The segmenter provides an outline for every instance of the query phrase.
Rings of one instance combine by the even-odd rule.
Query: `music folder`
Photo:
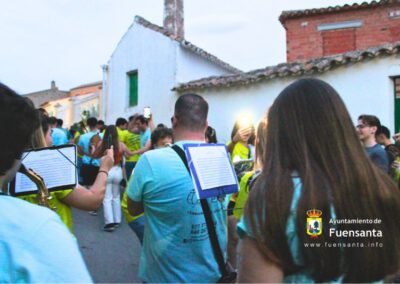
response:
[[[21,161],[27,169],[31,169],[43,178],[45,184],[50,192],[55,191],[75,188],[77,184],[77,175],[76,164],[77,156],[76,145],[66,144],[67,145],[56,146],[29,150],[25,151],[22,156]],[[10,184],[9,193],[14,196],[22,196],[37,193],[37,186],[25,175],[18,172]]]
[[[200,144],[183,144],[196,193],[199,199],[218,197],[222,195],[238,192],[238,180],[230,160],[227,148],[224,144],[208,144],[204,143]]]

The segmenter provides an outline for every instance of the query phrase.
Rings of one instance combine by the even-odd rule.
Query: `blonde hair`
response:
[[[32,136],[31,139],[30,147],[33,149],[38,148],[42,148],[47,146],[46,144],[45,137],[41,126],[34,131]]]

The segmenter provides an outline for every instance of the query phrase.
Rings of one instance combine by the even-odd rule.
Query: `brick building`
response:
[[[400,0],[380,0],[382,1],[323,8],[282,12],[280,20],[287,32],[287,62],[276,65],[237,74],[207,77],[178,84],[173,88],[179,95],[188,92],[196,92],[205,97],[210,105],[209,124],[215,128],[220,142],[225,142],[230,139],[230,128],[241,113],[252,114],[254,123],[261,118],[278,95],[285,87],[299,78],[312,77],[321,79],[331,84],[338,92],[345,103],[354,122],[360,114],[372,114],[378,116],[383,124],[393,132],[400,132]]]
[[[400,0],[382,0],[369,3],[356,4],[315,9],[287,11],[283,11],[279,19],[286,30],[287,52],[287,62],[301,61],[358,50],[364,50],[370,47],[393,43],[400,40]]]

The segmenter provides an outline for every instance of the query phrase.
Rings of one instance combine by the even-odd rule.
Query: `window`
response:
[[[129,83],[129,107],[136,106],[138,105],[138,73],[137,71],[127,72]]]

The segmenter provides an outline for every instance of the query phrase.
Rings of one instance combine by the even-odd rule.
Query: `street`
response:
[[[125,222],[123,217],[121,226],[111,233],[102,230],[104,221],[102,207],[98,211],[98,216],[93,216],[84,211],[73,209],[74,233],[78,240],[80,248],[90,273],[95,283],[124,283],[141,282],[137,276],[140,252],[140,244],[136,236]]]

